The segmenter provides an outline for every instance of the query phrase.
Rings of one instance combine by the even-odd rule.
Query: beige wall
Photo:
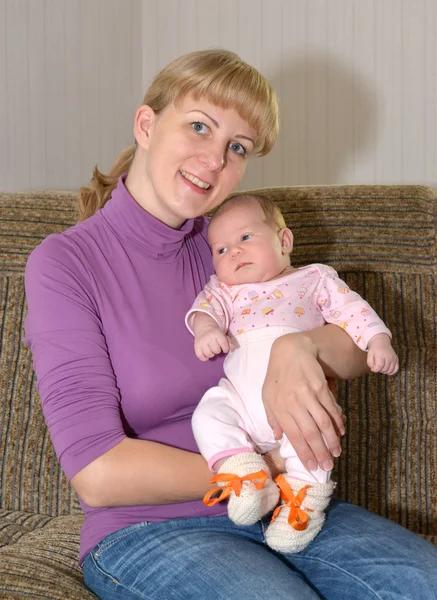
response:
[[[195,49],[220,46],[237,51],[243,58],[258,67],[275,85],[281,102],[282,130],[278,145],[268,158],[255,160],[249,168],[242,187],[270,185],[337,183],[424,183],[437,187],[437,0],[0,0],[0,190],[55,188],[72,189],[86,181],[95,162],[106,169],[120,149],[131,142],[132,114],[154,72],[177,55]]]
[[[108,168],[119,150],[132,142],[132,115],[142,96],[141,67],[141,0],[0,0],[0,190],[53,189],[74,189],[88,180],[96,163]]]

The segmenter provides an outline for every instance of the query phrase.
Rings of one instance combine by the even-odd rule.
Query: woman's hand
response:
[[[333,468],[332,456],[339,456],[341,451],[339,438],[344,432],[344,422],[318,359],[318,346],[308,334],[288,334],[277,339],[272,346],[267,373],[262,393],[268,421],[274,432],[276,439],[280,439],[284,432],[296,451],[299,458],[310,471],[316,469],[318,463],[325,471]]]

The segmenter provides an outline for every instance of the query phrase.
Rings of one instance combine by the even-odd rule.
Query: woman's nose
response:
[[[221,171],[225,165],[225,153],[222,149],[218,148],[211,148],[211,147],[201,155],[200,160],[203,166],[207,168],[212,171]]]

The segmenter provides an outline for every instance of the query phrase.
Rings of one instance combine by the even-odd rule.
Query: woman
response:
[[[205,507],[201,500],[210,487],[208,466],[198,453],[191,431],[191,413],[206,389],[222,376],[222,357],[199,365],[184,323],[185,313],[212,273],[212,263],[205,233],[207,220],[201,216],[220,204],[241,180],[250,154],[266,154],[274,145],[278,130],[276,97],[266,79],[231,52],[216,50],[195,52],[177,59],[156,76],[134,118],[135,146],[122,153],[107,178],[95,170],[90,189],[81,189],[82,222],[61,235],[49,236],[30,256],[25,276],[29,310],[25,338],[32,351],[44,413],[62,467],[80,497],[86,516],[80,542],[85,582],[100,598],[195,599],[250,599],[370,598],[409,597],[435,598],[437,550],[399,526],[346,503],[333,502],[322,534],[304,551],[294,556],[274,553],[263,542],[263,522],[250,527],[237,527],[226,518],[226,506]],[[332,468],[332,457],[340,453],[338,435],[343,428],[324,376],[352,377],[365,372],[365,356],[339,327],[327,326],[317,331],[281,337],[273,347],[263,394],[269,421],[279,438],[283,429],[308,468]],[[278,457],[271,456],[273,470]]]

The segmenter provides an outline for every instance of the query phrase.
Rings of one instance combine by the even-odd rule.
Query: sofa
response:
[[[272,196],[282,210],[295,236],[295,248],[291,259],[294,266],[315,262],[331,264],[345,281],[370,302],[392,330],[394,346],[400,358],[400,372],[393,377],[371,374],[352,381],[338,383],[338,397],[347,419],[347,435],[342,439],[343,453],[336,463],[334,477],[338,482],[337,495],[403,525],[437,545],[437,343],[436,228],[437,190],[422,186],[319,186],[271,188],[255,191]],[[75,194],[67,192],[0,193],[0,598],[86,599],[96,597],[85,588],[78,562],[79,533],[83,517],[77,498],[60,469],[43,419],[29,350],[22,342],[26,310],[23,274],[28,254],[48,233],[61,232],[77,220]]]

